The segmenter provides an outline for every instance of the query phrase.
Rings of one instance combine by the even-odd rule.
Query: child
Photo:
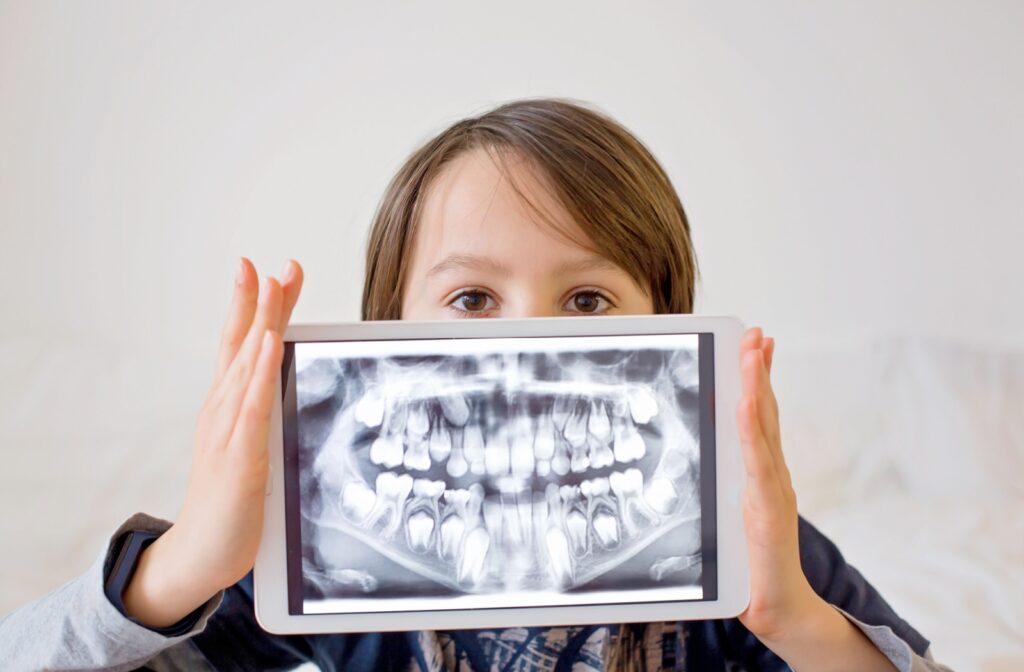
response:
[[[311,660],[324,669],[594,669],[783,670],[945,670],[928,659],[928,642],[903,621],[815,528],[798,517],[795,497],[781,449],[777,405],[769,382],[774,342],[755,327],[745,334],[740,353],[744,395],[736,411],[747,474],[744,513],[751,573],[751,603],[739,619],[687,623],[465,631],[281,637],[263,632],[253,619],[251,568],[260,539],[267,468],[266,442],[274,379],[282,358],[281,336],[303,285],[301,267],[289,261],[279,281],[268,277],[258,290],[255,269],[243,258],[220,351],[215,382],[199,416],[193,466],[182,511],[173,525],[138,513],[113,535],[111,547],[85,575],[0,621],[0,655],[15,668],[90,668],[283,669]],[[567,101],[543,99],[513,102],[450,127],[410,156],[387,188],[370,234],[363,300],[364,320],[691,313],[698,269],[683,208],[666,174],[645,147],[625,129],[601,114]],[[136,565],[121,591],[110,573],[128,532],[152,532],[155,542],[123,562]]]

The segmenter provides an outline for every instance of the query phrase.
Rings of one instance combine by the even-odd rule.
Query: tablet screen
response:
[[[717,596],[713,337],[711,333],[566,337],[508,337],[287,343],[283,372],[283,423],[289,612],[296,615],[607,604],[648,601],[714,600]]]

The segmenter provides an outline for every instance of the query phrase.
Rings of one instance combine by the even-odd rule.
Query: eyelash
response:
[[[487,308],[479,311],[471,311],[456,307],[455,304],[461,299],[469,295],[482,295],[493,301],[489,293],[480,289],[471,288],[459,292],[446,306],[460,317],[464,317],[472,319],[481,313],[485,313],[491,309]],[[569,297],[569,301],[580,295],[590,295],[596,297],[599,301],[604,301],[607,305],[602,309],[591,312],[577,311],[571,311],[584,315],[599,315],[616,306],[604,293],[596,290],[583,289],[575,292]]]

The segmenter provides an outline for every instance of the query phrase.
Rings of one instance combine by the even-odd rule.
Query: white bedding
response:
[[[958,670],[1001,672],[1024,669],[1024,490],[1024,353],[1004,353],[896,338],[843,351],[789,352],[783,345],[776,355],[775,374],[786,454],[793,473],[802,513],[827,533],[905,619],[932,641],[936,658]],[[190,457],[193,417],[204,395],[212,353],[128,350],[121,344],[25,339],[0,342],[0,373],[5,381],[0,408],[0,437],[4,446],[4,465],[0,477],[0,534],[5,552],[0,560],[0,614],[62,583],[85,568],[117,524],[137,509],[172,518],[181,500]]]

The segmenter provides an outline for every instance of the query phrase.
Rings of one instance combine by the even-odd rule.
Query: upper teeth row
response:
[[[445,462],[448,474],[457,478],[468,473],[523,477],[535,472],[544,477],[551,471],[559,475],[609,466],[615,461],[628,462],[642,458],[646,453],[646,445],[635,424],[647,424],[658,412],[657,401],[645,387],[632,387],[615,399],[592,398],[588,403],[558,397],[550,413],[534,420],[526,415],[518,415],[505,427],[499,427],[485,439],[482,426],[469,422],[470,408],[464,395],[448,395],[437,398],[447,423],[435,421],[432,429],[427,400],[401,404],[375,390],[368,391],[356,406],[355,418],[368,427],[381,427],[381,433],[370,446],[370,460],[389,469],[402,465],[411,470],[427,471],[434,462]]]

